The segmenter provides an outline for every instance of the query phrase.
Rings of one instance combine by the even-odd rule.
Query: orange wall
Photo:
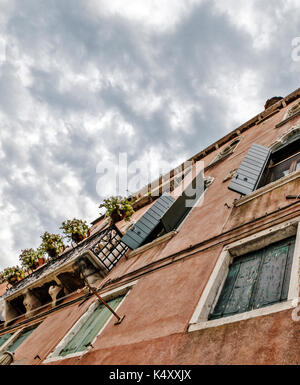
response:
[[[82,357],[59,361],[55,363],[86,364],[173,364],[294,363],[300,364],[298,337],[300,329],[300,324],[292,321],[290,311],[283,312],[195,332],[187,333],[187,326],[224,245],[232,235],[230,230],[244,225],[243,232],[257,231],[266,223],[265,214],[283,208],[273,216],[280,222],[283,214],[295,215],[300,212],[298,205],[284,209],[290,202],[286,201],[285,195],[299,191],[299,180],[286,185],[240,207],[233,208],[234,199],[239,198],[239,194],[228,190],[229,181],[222,181],[232,169],[237,169],[253,142],[268,146],[292,126],[300,122],[299,117],[278,129],[274,126],[282,120],[285,108],[262,124],[253,127],[241,134],[243,138],[233,154],[223,161],[206,171],[205,175],[215,177],[214,183],[206,190],[203,206],[193,209],[178,233],[170,240],[127,260],[123,258],[108,276],[111,280],[121,280],[128,276],[134,278],[135,274],[142,274],[144,267],[151,270],[138,277],[139,281],[133,288],[122,304],[118,312],[126,315],[124,321],[116,327],[111,321],[100,335],[90,352]],[[92,299],[81,306],[75,305],[48,316],[20,348],[16,351],[15,360],[21,363],[38,364],[50,353],[89,306]],[[191,255],[172,263],[172,259],[165,259],[182,250]],[[214,159],[218,151],[217,150],[205,159],[206,166]],[[246,224],[255,218],[259,219],[258,222]],[[136,214],[139,218],[145,208]],[[193,246],[200,244],[198,252]],[[235,231],[234,236],[239,238],[239,233]],[[164,268],[161,263],[168,263]]]

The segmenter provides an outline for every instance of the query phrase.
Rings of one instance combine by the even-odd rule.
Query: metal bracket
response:
[[[118,319],[120,320],[117,320],[114,324],[114,325],[118,325],[124,320],[125,316],[125,315],[122,316]]]

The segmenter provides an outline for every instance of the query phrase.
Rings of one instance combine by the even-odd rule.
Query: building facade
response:
[[[75,247],[67,249],[56,259],[41,267],[9,289],[3,284],[1,288],[1,302],[0,351],[12,353],[12,364],[44,365],[127,364],[300,364],[300,348],[297,340],[300,330],[300,319],[298,315],[300,238],[300,88],[285,98],[274,98],[267,102],[264,111],[190,159],[188,169],[181,165],[170,173],[170,179],[162,177],[156,183],[140,191],[134,205],[135,213],[130,223],[120,221],[111,226],[103,216],[94,221],[90,230],[90,236]],[[99,294],[115,313],[115,315],[98,299]],[[192,205],[186,205],[192,195],[194,199]]]

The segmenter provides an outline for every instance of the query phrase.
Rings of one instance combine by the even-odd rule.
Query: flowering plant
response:
[[[38,263],[38,257],[36,251],[33,249],[32,248],[28,249],[22,250],[20,256],[19,254],[19,259],[21,263],[21,265],[25,268],[33,268],[37,267]]]
[[[106,210],[106,216],[110,218],[113,223],[114,223],[123,219],[128,222],[134,213],[133,209],[132,204],[127,198],[123,198],[119,196],[114,196],[116,197],[112,197],[105,199],[104,199],[103,203],[99,205],[99,208],[105,208]]]
[[[78,243],[86,237],[88,236],[89,229],[87,224],[86,221],[81,220],[77,219],[74,218],[73,220],[69,220],[62,222],[60,229],[62,229],[65,235],[69,240],[73,240],[74,242]]]
[[[25,269],[34,269],[36,268],[45,261],[45,252],[42,248],[38,248],[37,251],[31,248],[29,249],[22,250],[21,255],[20,253],[19,259],[22,265]]]
[[[6,281],[12,285],[25,278],[25,271],[23,270],[18,266],[13,266],[15,267],[9,267],[5,269],[4,270],[1,274],[1,281],[4,282]]]
[[[59,255],[65,248],[62,237],[60,235],[56,234],[50,234],[50,233],[46,231],[42,236],[41,234],[42,242],[41,247],[40,245],[41,250],[45,250],[45,252],[47,252],[49,256],[53,258]]]

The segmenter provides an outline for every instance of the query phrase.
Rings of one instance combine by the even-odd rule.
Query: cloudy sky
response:
[[[0,0],[0,220],[0,269],[17,263],[21,249],[38,246],[43,231],[57,232],[62,220],[77,217],[91,221],[99,215],[98,206],[103,196],[109,193],[109,185],[100,181],[102,164],[116,161],[119,153],[128,153],[128,162],[139,161],[175,166],[260,112],[266,100],[273,96],[285,96],[299,87],[300,62],[294,62],[291,57],[293,39],[300,35],[300,7],[296,0],[273,1],[251,0],[240,2],[230,0]]]

